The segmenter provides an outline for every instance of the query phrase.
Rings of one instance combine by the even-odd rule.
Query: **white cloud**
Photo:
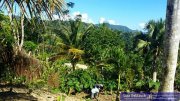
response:
[[[54,20],[61,19],[59,20],[67,21],[71,19],[73,20],[78,16],[76,15],[81,15],[81,18],[82,22],[88,23],[92,23],[95,24],[95,22],[89,17],[87,13],[82,13],[79,11],[75,11],[77,12],[74,12],[71,14],[60,16],[60,19],[58,15],[53,15]],[[116,20],[108,19],[107,20],[103,17],[100,17],[99,22],[100,24],[104,23],[108,23],[114,25],[118,25],[120,24],[115,21]]]
[[[145,27],[146,23],[142,22],[143,23],[139,23],[139,27],[142,29],[146,28]]]
[[[107,20],[103,17],[102,16],[99,20],[100,25],[101,24],[105,22]]]
[[[108,23],[114,25],[118,25],[120,24],[115,21],[116,20],[109,19],[111,20],[107,20],[103,17],[102,16],[99,20],[100,25],[101,24],[104,23]]]
[[[74,18],[78,15],[81,15],[81,18],[82,22],[90,23],[94,23],[94,21],[90,18],[89,17],[87,13],[81,13],[78,11],[74,12],[73,11],[71,18],[74,19],[76,19]]]
[[[81,14],[82,18],[82,22],[88,22],[89,18],[88,19],[88,14],[87,13],[83,13]]]
[[[108,23],[114,25],[116,25],[116,22],[113,20],[108,20]]]

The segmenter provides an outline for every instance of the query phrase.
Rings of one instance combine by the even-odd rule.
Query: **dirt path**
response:
[[[14,86],[11,93],[10,91],[9,93],[10,87],[7,85],[0,85],[0,101],[97,101],[97,100],[94,99],[94,100],[89,99],[89,95],[85,93],[81,93],[74,95],[70,96],[66,96],[68,95],[62,93],[54,94],[51,93],[45,90],[35,89],[37,90],[29,90],[26,88],[21,86],[19,87]],[[98,101],[110,101],[114,101],[115,100],[113,95],[106,95],[100,94],[98,98]]]
[[[2,100],[5,101],[58,101],[56,100],[65,101],[84,101],[86,100],[75,98],[77,97],[70,97],[64,94],[58,93],[60,94],[53,94],[49,92],[42,90],[34,90],[30,93],[29,94],[29,90],[24,88],[13,88],[12,92],[9,92],[9,89],[11,88],[1,88],[0,91],[0,101]]]

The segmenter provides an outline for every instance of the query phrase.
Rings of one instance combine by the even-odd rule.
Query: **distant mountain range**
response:
[[[116,30],[124,32],[136,32],[139,30],[133,30],[127,27],[128,26],[118,25],[114,25],[107,23],[105,23],[106,25],[107,26],[113,30]],[[52,21],[46,20],[48,22],[52,24],[54,23],[58,23],[62,21],[56,20]],[[19,20],[20,20],[20,17],[18,16],[15,17]],[[88,25],[88,23],[83,23],[86,25]],[[97,26],[99,26],[99,24],[94,24]],[[54,27],[55,27],[55,26],[54,25]],[[56,27],[57,27],[57,26],[56,25]]]
[[[108,23],[106,23],[106,27],[107,26],[112,29],[114,30],[118,30],[124,32],[136,32],[138,30],[133,30],[127,27],[128,26],[118,25],[112,25]],[[95,24],[98,25],[100,24]]]
[[[137,32],[137,30],[133,30],[127,27],[128,26],[118,25],[113,25],[108,23],[104,23],[106,26],[113,30],[116,30],[124,32]],[[57,28],[56,23],[60,23],[62,21],[56,20],[52,21],[46,21],[50,23],[49,24],[54,26],[54,29],[56,26]],[[86,26],[88,26],[89,23],[84,23],[84,22],[82,23]],[[97,26],[99,26],[99,24],[94,24]]]

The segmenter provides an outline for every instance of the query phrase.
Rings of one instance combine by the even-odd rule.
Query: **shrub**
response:
[[[93,87],[93,86],[96,82],[96,81],[93,77],[92,75],[94,75],[87,70],[77,69],[79,70],[75,70],[75,71],[63,76],[62,74],[63,77],[61,77],[60,87],[61,91],[66,92],[66,93],[69,92],[70,89],[74,90],[76,92],[81,92],[81,91],[89,89]]]
[[[156,81],[155,83],[154,81],[150,79],[149,82],[149,89],[152,90],[158,91],[158,90],[160,86],[160,82]]]
[[[34,42],[30,41],[25,41],[24,44],[24,48],[28,51],[34,51],[37,47],[37,46]]]

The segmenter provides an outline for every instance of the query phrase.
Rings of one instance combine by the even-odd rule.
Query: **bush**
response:
[[[97,81],[93,78],[93,74],[91,73],[87,70],[86,70],[78,69],[80,70],[75,70],[75,71],[63,76],[64,75],[60,75],[62,76],[60,82],[61,80],[60,85],[60,90],[64,92],[68,93],[70,89],[74,90],[75,92],[79,92],[89,89],[91,89],[96,82]]]
[[[153,91],[158,91],[158,90],[160,86],[160,82],[156,81],[155,83],[152,79],[146,78],[145,79],[137,81],[136,82],[134,85],[134,89],[132,90],[139,91],[137,92],[142,91],[148,92]]]
[[[108,90],[109,91],[117,90],[117,82],[113,80],[107,80],[109,81],[105,81],[104,85],[104,89]]]
[[[152,90],[158,91],[158,90],[160,86],[160,82],[156,81],[155,83],[154,81],[150,79],[149,82],[149,88]]]
[[[24,48],[28,51],[34,51],[37,47],[37,46],[34,42],[30,41],[25,41],[24,44]]]

